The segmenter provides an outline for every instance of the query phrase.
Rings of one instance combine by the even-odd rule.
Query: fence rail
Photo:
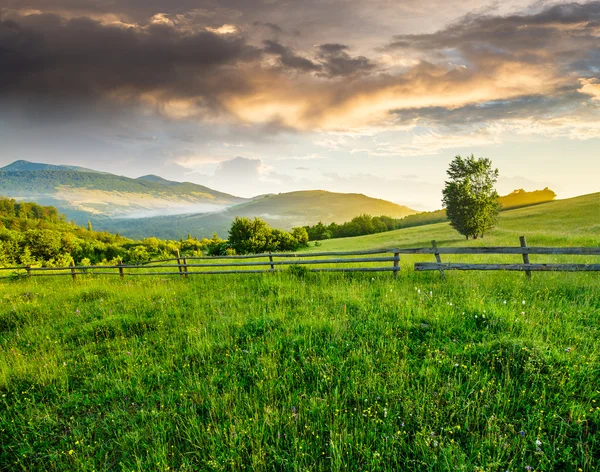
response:
[[[190,257],[181,256],[144,262],[139,264],[100,265],[94,266],[42,267],[25,266],[0,268],[0,271],[13,271],[12,277],[70,276],[75,280],[78,276],[91,275],[119,275],[122,279],[126,276],[175,275],[187,278],[191,275],[268,273],[278,271],[276,267],[297,265],[302,266],[328,265],[335,264],[335,267],[303,267],[303,270],[314,272],[392,272],[396,278],[400,270],[400,255],[434,255],[436,262],[415,262],[414,271],[439,271],[443,279],[447,270],[493,270],[524,271],[529,278],[532,272],[547,271],[600,271],[600,264],[550,263],[530,263],[529,255],[561,255],[600,256],[600,247],[527,247],[525,237],[520,237],[519,246],[511,247],[439,247],[434,240],[431,247],[375,249],[371,250],[323,252],[317,253],[268,253],[248,255],[224,256]],[[523,263],[496,264],[486,263],[444,263],[441,259],[441,255],[489,255],[487,254],[510,255],[522,255]],[[392,263],[391,265],[381,265],[365,267],[355,264]],[[232,270],[213,270],[217,268],[235,268]],[[350,267],[342,267],[346,264],[354,264]],[[246,259],[254,259],[254,261],[242,261]],[[255,259],[267,259],[262,262]],[[237,269],[241,267],[248,267],[248,269]]]

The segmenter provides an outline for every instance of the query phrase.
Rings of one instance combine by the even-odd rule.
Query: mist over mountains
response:
[[[215,232],[224,236],[235,216],[260,217],[275,227],[283,229],[318,223],[343,222],[363,213],[401,218],[417,212],[405,206],[355,193],[349,194],[320,191],[301,191],[271,195],[263,195],[249,199],[242,198],[193,183],[171,181],[155,175],[147,175],[134,179],[75,166],[66,166],[17,161],[0,169],[0,194],[17,199],[23,199],[57,207],[67,218],[81,224],[91,221],[96,229],[118,232],[126,236],[141,237],[181,238],[190,233],[198,237],[210,237]]]

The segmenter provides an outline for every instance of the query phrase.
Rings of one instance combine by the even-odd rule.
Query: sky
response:
[[[84,166],[131,177],[153,174],[180,181],[190,181],[240,196],[314,189],[367,194],[424,210],[439,209],[447,167],[455,155],[489,157],[501,176],[496,187],[502,195],[520,187],[529,190],[550,187],[562,198],[600,191],[600,1],[586,2],[431,0],[0,0],[0,166],[19,160]]]

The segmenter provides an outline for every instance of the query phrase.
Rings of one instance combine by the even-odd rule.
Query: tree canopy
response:
[[[231,226],[229,234],[228,246],[239,254],[262,253],[272,251],[293,251],[301,247],[306,247],[308,244],[308,234],[305,228],[294,228],[292,233],[285,231],[269,227],[266,222],[257,217],[252,220],[245,217],[236,217]]]
[[[484,158],[477,159],[472,155],[464,159],[459,155],[452,161],[447,172],[450,179],[446,181],[443,191],[443,205],[446,209],[447,216],[450,221],[451,226],[468,239],[471,235],[475,239],[479,236],[483,237],[485,232],[494,227],[501,207],[498,194],[493,187],[498,178],[498,169],[492,169],[491,160]]]

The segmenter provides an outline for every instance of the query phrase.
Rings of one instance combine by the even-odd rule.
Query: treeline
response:
[[[187,240],[173,241],[166,241],[155,238],[148,238],[141,240],[132,240],[116,234],[94,231],[80,227],[72,222],[67,222],[64,215],[59,214],[57,208],[26,202],[19,202],[12,199],[0,197],[0,266],[9,267],[17,265],[46,266],[66,266],[72,261],[80,265],[99,264],[137,263],[159,257],[174,257],[178,252],[190,255],[200,255],[210,247],[220,242],[219,238],[198,240],[189,236]]]
[[[554,200],[556,196],[555,192],[546,187],[542,190],[539,190],[528,192],[522,189],[515,190],[509,194],[500,198],[500,202],[503,208],[506,209],[537,204]]]
[[[312,226],[304,226],[310,241],[350,237],[373,234],[414,226],[443,222],[447,220],[445,211],[441,210],[433,212],[425,212],[407,216],[399,219],[393,218],[386,216],[373,216],[366,214],[360,215],[345,223],[341,224],[333,223],[326,225],[320,222]]]
[[[90,223],[86,229],[66,220],[54,207],[25,202],[0,197],[0,268],[22,265],[56,267],[68,265],[72,262],[81,265],[116,265],[120,263],[139,263],[154,259],[174,257],[178,254],[191,256],[241,254],[275,251],[292,251],[308,245],[308,235],[302,227],[289,232],[271,228],[261,219],[236,218],[231,227],[229,240],[220,239],[216,234],[210,239],[204,238],[199,240],[191,235],[178,241],[158,239],[154,237],[136,240],[105,232],[93,231]]]
[[[436,211],[416,213],[402,218],[393,218],[386,216],[373,216],[366,214],[360,215],[345,223],[341,224],[333,223],[326,225],[320,222],[312,226],[303,226],[309,237],[309,241],[316,241],[328,239],[351,237],[372,234],[399,229],[443,222],[448,221],[445,209]],[[522,189],[516,190],[505,196],[500,197],[499,201],[503,210],[551,201],[556,197],[556,193],[546,187],[545,189],[528,192]]]

